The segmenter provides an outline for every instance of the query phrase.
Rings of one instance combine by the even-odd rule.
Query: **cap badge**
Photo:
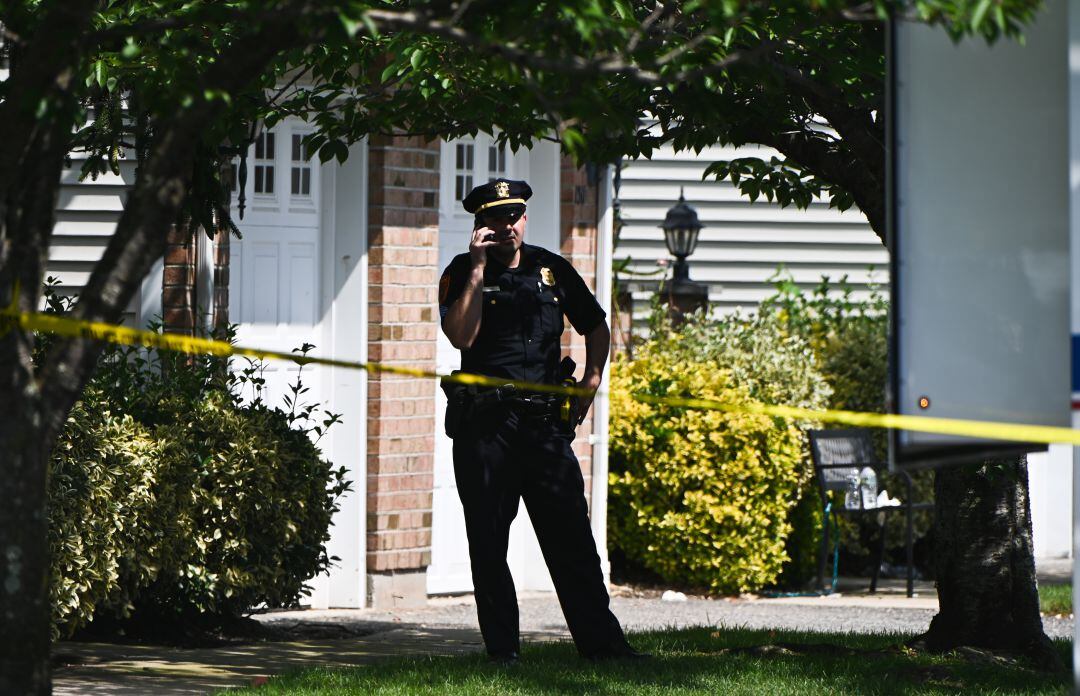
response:
[[[550,268],[542,267],[540,270],[540,274],[542,283],[547,286],[555,286],[555,281],[553,273]]]
[[[498,198],[508,198],[510,191],[509,183],[505,181],[496,181],[494,185],[495,193]]]

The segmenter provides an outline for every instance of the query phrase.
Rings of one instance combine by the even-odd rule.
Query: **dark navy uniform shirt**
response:
[[[570,263],[558,255],[539,247],[523,244],[518,268],[506,268],[490,257],[485,267],[482,297],[482,318],[478,334],[471,348],[462,351],[461,370],[496,377],[544,383],[555,383],[560,359],[560,339],[564,326],[563,315],[580,334],[587,335],[604,320],[606,315],[583,280]],[[471,274],[471,260],[468,252],[455,257],[443,272],[439,290],[440,315],[444,320],[450,307],[461,295]]]

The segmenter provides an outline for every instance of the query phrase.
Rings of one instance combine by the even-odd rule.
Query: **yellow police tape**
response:
[[[337,360],[240,346],[217,340],[141,330],[110,324],[78,320],[54,314],[19,312],[10,307],[0,310],[0,335],[14,326],[30,331],[102,341],[121,345],[149,347],[196,355],[207,354],[221,357],[242,356],[263,359],[289,360],[301,365],[314,364],[405,376],[438,379],[461,384],[496,387],[510,384],[529,391],[581,396],[592,395],[591,391],[583,388],[541,384],[458,372],[447,375],[428,370],[377,363]],[[692,409],[763,415],[787,419],[806,420],[862,427],[887,428],[979,438],[1047,444],[1055,443],[1080,445],[1080,430],[1061,427],[836,410],[819,410],[779,405],[732,403],[703,399],[650,395],[635,392],[631,397],[646,403]]]

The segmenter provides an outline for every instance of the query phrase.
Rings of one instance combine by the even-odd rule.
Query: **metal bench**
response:
[[[883,513],[889,515],[904,512],[906,520],[907,595],[911,597],[914,593],[913,534],[913,514],[915,510],[933,508],[932,502],[913,502],[913,487],[911,478],[905,471],[897,475],[903,480],[906,488],[904,498],[899,506],[863,508],[861,496],[858,509],[830,504],[830,491],[845,491],[852,476],[857,476],[864,467],[868,466],[875,470],[879,481],[887,467],[875,457],[870,431],[857,429],[809,430],[810,449],[824,515],[817,579],[820,589],[825,590],[824,578],[830,541],[829,515],[859,515]],[[870,593],[876,592],[879,573],[884,554],[886,525],[879,524],[879,539],[870,586]]]

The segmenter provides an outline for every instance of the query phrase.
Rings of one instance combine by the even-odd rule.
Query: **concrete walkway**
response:
[[[260,683],[272,675],[304,667],[362,665],[390,656],[469,653],[483,650],[471,596],[432,599],[427,607],[394,611],[352,610],[272,612],[254,618],[295,638],[284,642],[246,642],[211,648],[188,649],[169,647],[68,642],[57,645],[53,693],[65,695],[133,696],[140,693],[167,696],[206,694],[222,688]],[[696,626],[788,629],[851,632],[897,631],[915,633],[926,629],[938,606],[931,585],[919,584],[919,597],[907,598],[899,581],[885,581],[877,596],[866,593],[864,579],[841,583],[839,594],[826,597],[707,599],[693,597],[677,602],[659,600],[659,593],[616,587],[613,591],[613,609],[629,631]],[[557,600],[551,593],[532,593],[520,597],[521,625],[525,642],[568,639]],[[1072,620],[1047,616],[1044,621],[1048,635],[1071,637]]]
[[[207,694],[230,687],[260,684],[273,675],[308,667],[361,665],[386,657],[474,652],[480,649],[478,632],[465,628],[386,625],[371,633],[350,638],[315,639],[286,642],[257,642],[213,648],[189,649],[92,643],[63,643],[58,647],[56,660],[66,665],[54,670],[54,694],[117,696],[183,696]]]

